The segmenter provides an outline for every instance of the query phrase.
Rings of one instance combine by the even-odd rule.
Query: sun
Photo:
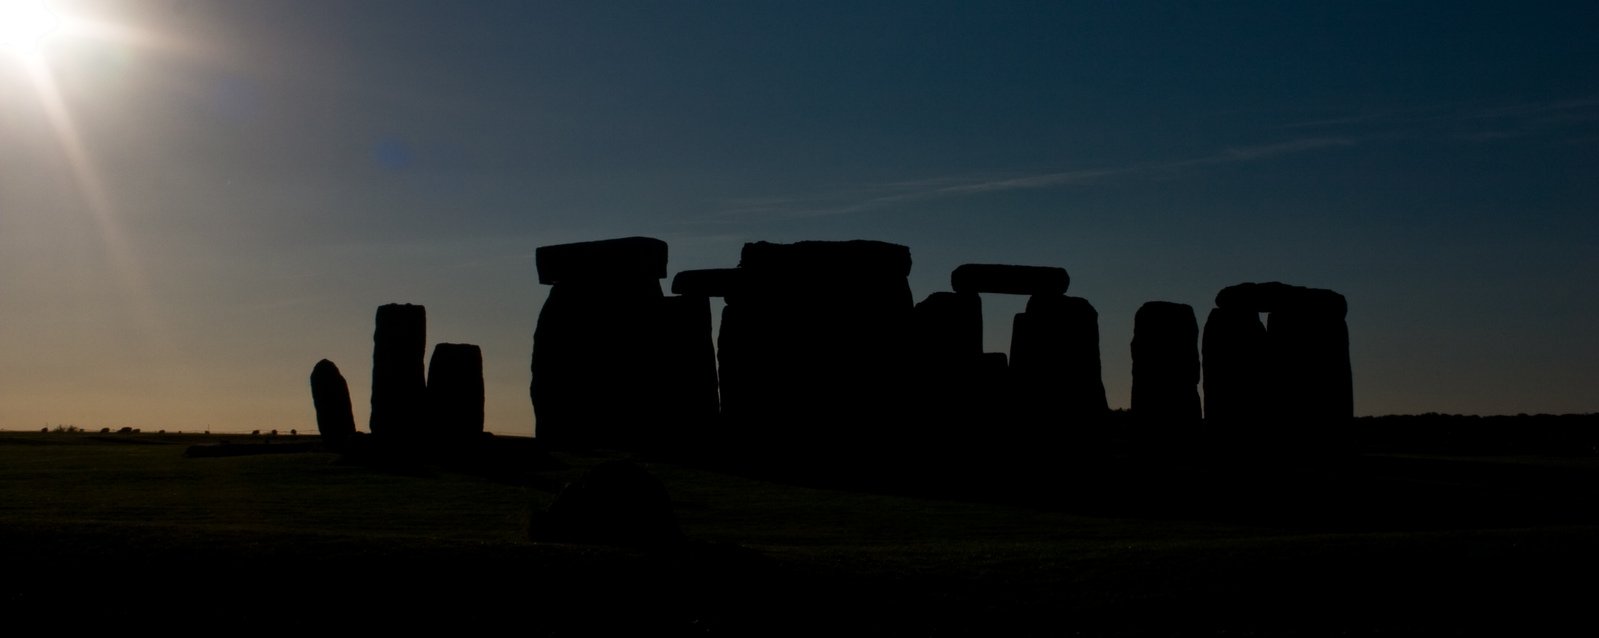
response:
[[[59,30],[61,25],[61,19],[46,0],[0,0],[0,47],[12,48],[25,52],[31,52],[37,50],[47,38]]]

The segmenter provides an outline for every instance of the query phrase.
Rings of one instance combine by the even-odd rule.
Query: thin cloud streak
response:
[[[1516,139],[1553,131],[1565,127],[1587,125],[1599,120],[1599,96],[1585,96],[1566,99],[1487,106],[1459,104],[1445,104],[1370,112],[1351,116],[1316,119],[1283,125],[1280,129],[1312,129],[1329,130],[1358,128],[1368,132],[1388,129],[1393,138],[1414,138],[1432,134],[1465,141],[1488,142]]]
[[[1175,171],[1263,160],[1327,149],[1355,146],[1356,141],[1348,138],[1318,137],[1292,140],[1273,144],[1226,148],[1212,155],[1175,161],[1138,163],[1117,167],[1087,169],[1002,177],[940,177],[874,185],[845,191],[806,196],[747,199],[730,202],[730,206],[699,222],[736,222],[810,218],[861,213],[903,203],[994,193],[1084,186],[1116,179],[1134,178],[1158,174],[1168,178]]]

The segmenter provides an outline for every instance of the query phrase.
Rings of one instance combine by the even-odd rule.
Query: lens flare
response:
[[[51,35],[60,30],[61,18],[45,0],[0,0],[0,46],[16,48],[26,51],[36,49]]]

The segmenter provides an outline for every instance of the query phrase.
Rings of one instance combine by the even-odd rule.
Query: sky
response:
[[[911,247],[915,298],[950,288],[948,273],[963,262],[1062,266],[1099,313],[1104,381],[1112,407],[1129,405],[1132,314],[1147,300],[1189,303],[1203,321],[1219,288],[1252,280],[1334,289],[1347,297],[1357,414],[1599,412],[1599,3],[1586,2],[766,2],[453,2],[390,0],[55,0],[55,32],[0,46],[0,430],[56,426],[235,431],[316,427],[307,378],[318,359],[333,359],[349,381],[358,425],[367,422],[374,312],[385,302],[425,304],[429,342],[472,342],[484,348],[489,431],[530,435],[535,425],[527,391],[533,327],[548,288],[537,284],[533,255],[537,246],[643,234],[670,243],[669,271],[734,266],[745,241],[877,239]],[[984,295],[986,349],[1001,352],[1024,298]]]

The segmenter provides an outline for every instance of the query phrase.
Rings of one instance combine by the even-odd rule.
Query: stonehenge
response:
[[[950,288],[913,304],[908,283],[912,257],[905,246],[869,240],[745,243],[737,267],[681,271],[671,281],[672,298],[661,295],[658,281],[666,276],[665,245],[642,237],[540,248],[540,280],[553,286],[535,335],[533,396],[540,439],[576,445],[655,446],[682,435],[671,423],[717,424],[719,438],[771,452],[815,454],[830,446],[866,450],[904,447],[940,454],[1000,443],[1062,448],[1096,443],[1110,420],[1100,361],[1098,312],[1087,299],[1066,295],[1071,280],[1064,268],[999,264],[962,264],[950,274]],[[1275,283],[1249,283],[1222,289],[1201,333],[1192,306],[1155,300],[1140,307],[1134,318],[1132,421],[1152,434],[1192,436],[1201,424],[1244,432],[1274,417],[1327,425],[1353,416],[1344,299],[1334,292]],[[982,294],[1027,295],[1026,308],[1012,319],[1010,354],[983,352]],[[711,349],[709,299],[723,299],[720,330]]]
[[[1202,435],[1214,442],[1260,450],[1334,450],[1354,410],[1346,299],[1336,292],[1275,282],[1238,284],[1220,289],[1201,329],[1191,305],[1154,300],[1140,305],[1133,319],[1130,419],[1112,418],[1101,370],[1099,313],[1087,299],[1068,295],[1069,274],[1061,267],[966,263],[951,271],[950,288],[912,302],[910,248],[874,240],[745,243],[736,267],[679,271],[663,294],[669,250],[658,238],[630,237],[537,248],[537,280],[551,288],[534,327],[530,390],[540,442],[570,449],[661,450],[709,444],[774,460],[835,461],[853,454],[870,459],[892,452],[938,459],[1018,448],[1036,454],[1095,447],[1118,434],[1106,430],[1121,423],[1175,451]],[[426,313],[421,305],[389,304],[379,307],[375,321],[370,431],[379,440],[403,443],[471,441],[484,434],[483,352],[473,344],[438,343],[424,372]],[[333,446],[355,434],[348,387],[334,363],[323,359],[313,368],[311,383],[319,430]],[[1012,318],[1009,353],[984,352],[983,294],[1026,295],[1025,309]],[[720,330],[713,331],[713,298],[722,299]]]

